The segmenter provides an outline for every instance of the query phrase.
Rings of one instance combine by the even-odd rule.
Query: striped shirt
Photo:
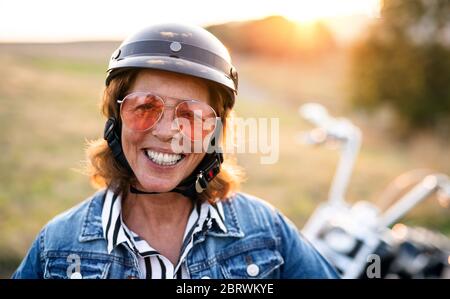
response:
[[[123,221],[121,210],[122,199],[120,195],[108,190],[105,194],[105,198],[102,213],[102,224],[104,237],[107,241],[107,247],[108,253],[111,253],[115,247],[121,244],[130,248],[136,255],[139,263],[139,267],[141,274],[141,278],[151,279],[160,278],[190,278],[186,268],[185,260],[187,255],[193,246],[193,238],[196,233],[210,229],[214,225],[224,232],[226,232],[226,228],[224,224],[223,208],[221,203],[211,204],[207,202],[201,203],[196,203],[188,219],[183,238],[180,257],[177,264],[174,266],[170,260],[161,254],[143,239],[127,227]]]

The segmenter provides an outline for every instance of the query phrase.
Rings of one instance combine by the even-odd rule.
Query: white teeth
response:
[[[177,154],[172,154],[157,152],[150,150],[146,150],[146,153],[149,158],[154,162],[160,165],[173,165],[177,163],[182,157],[181,155]]]

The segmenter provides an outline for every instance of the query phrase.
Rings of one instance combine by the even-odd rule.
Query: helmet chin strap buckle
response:
[[[214,154],[212,161],[205,165],[205,167],[199,171],[196,178],[195,185],[195,189],[197,193],[202,193],[207,187],[209,182],[215,178],[220,171],[220,167],[222,162],[223,162],[223,157],[222,153],[219,152]]]
[[[197,176],[197,178],[195,184],[195,189],[197,193],[202,193],[207,187],[207,183],[203,175],[203,171],[201,171]]]

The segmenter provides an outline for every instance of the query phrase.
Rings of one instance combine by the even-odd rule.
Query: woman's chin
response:
[[[152,192],[168,192],[174,189],[178,184],[173,182],[172,180],[170,181],[161,180],[160,178],[155,178],[149,181],[143,180],[139,180],[140,184],[139,185],[141,191]]]

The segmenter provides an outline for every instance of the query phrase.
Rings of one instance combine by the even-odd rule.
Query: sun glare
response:
[[[279,14],[299,23],[308,23],[325,20],[331,18],[348,16],[360,14],[371,15],[377,15],[379,11],[380,0],[312,0],[286,1],[279,1],[276,9]]]
[[[181,0],[163,1],[155,5],[147,0],[130,0],[128,5],[124,7],[118,4],[120,0],[70,0],[66,1],[50,0],[31,1],[23,0],[0,0],[0,27],[6,30],[0,30],[0,41],[59,41],[82,40],[121,39],[138,28],[152,23],[165,22],[183,22],[197,24],[202,26],[227,22],[253,20],[275,15],[282,16],[300,24],[311,24],[318,21],[341,17],[357,15],[378,15],[381,0],[234,0],[230,0],[218,10],[215,1],[206,0],[188,1]],[[111,20],[122,20],[119,22],[111,22]],[[81,23],[79,16],[83,16]],[[23,10],[24,5],[27,9]]]

